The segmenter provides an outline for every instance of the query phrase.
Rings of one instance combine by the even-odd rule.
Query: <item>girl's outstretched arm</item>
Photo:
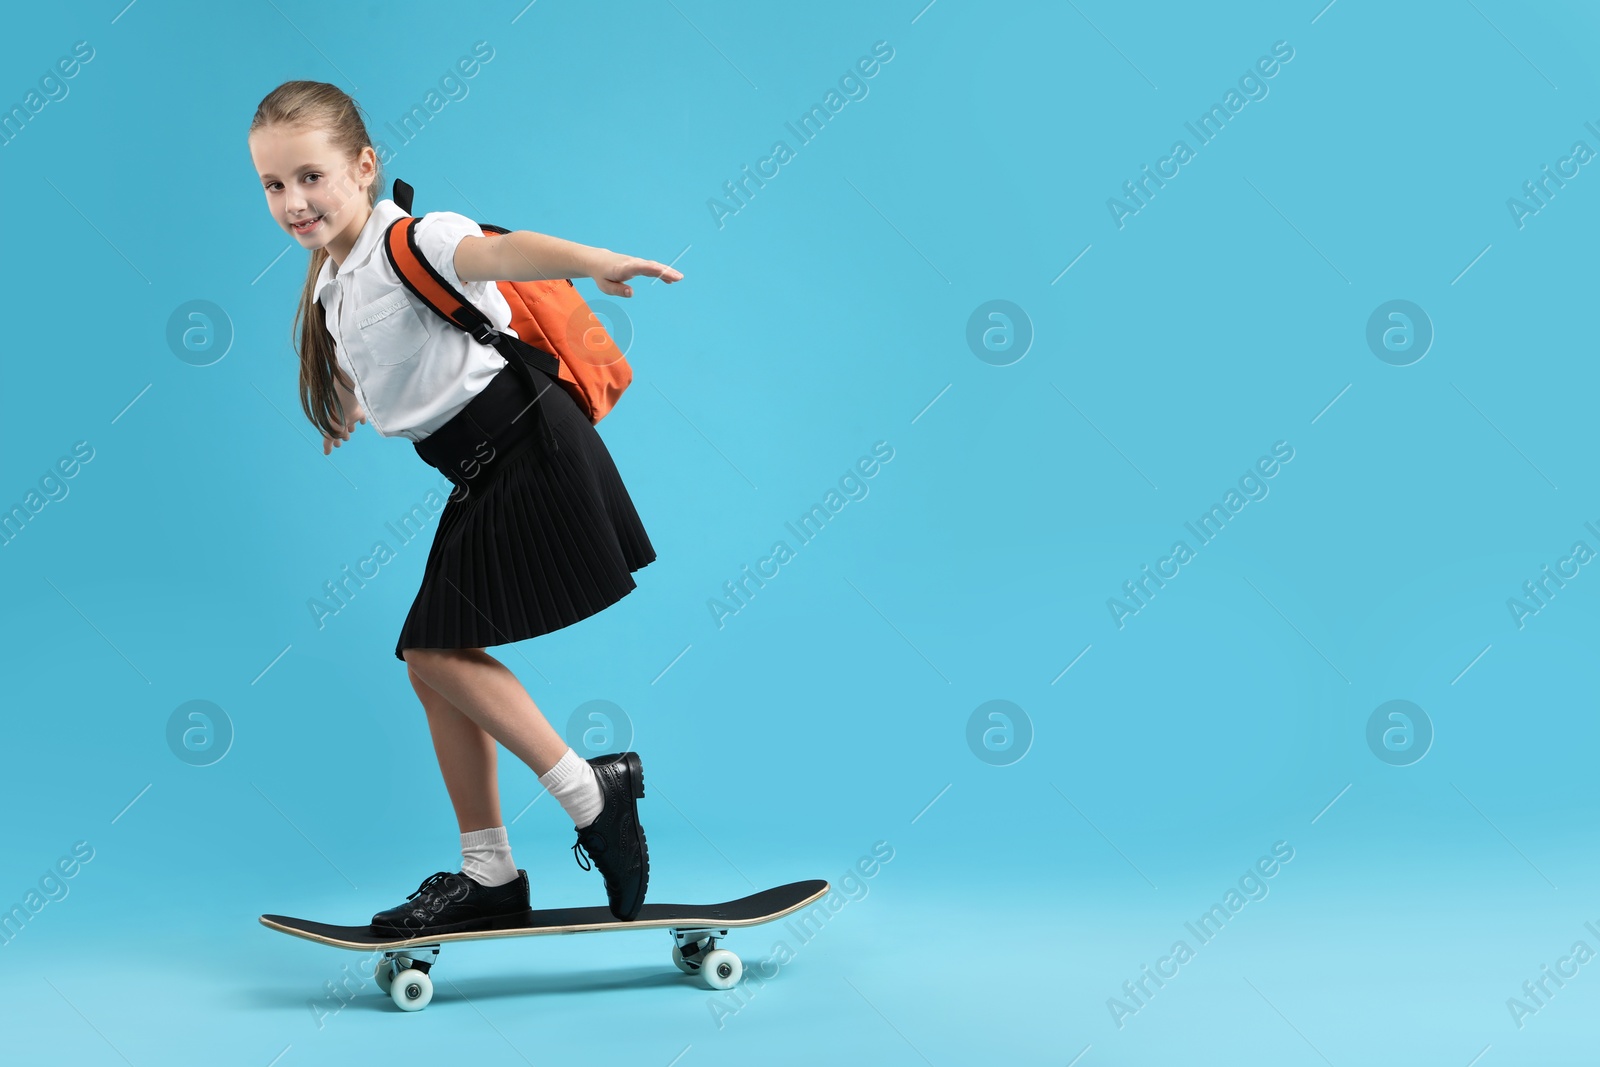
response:
[[[560,278],[591,277],[602,291],[610,295],[627,297],[633,295],[627,279],[642,275],[657,277],[669,284],[683,278],[682,273],[667,265],[531,231],[519,230],[505,234],[462,238],[456,248],[454,262],[457,274],[463,282],[490,281],[533,281]]]

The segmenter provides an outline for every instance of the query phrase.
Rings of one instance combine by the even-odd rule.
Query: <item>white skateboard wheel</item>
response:
[[[671,952],[671,957],[674,964],[679,970],[687,974],[696,974],[699,969],[699,964],[690,962],[684,959],[681,950],[677,945],[673,945]],[[697,956],[697,960],[701,957]]]
[[[379,989],[386,994],[390,992],[392,977],[394,973],[391,960],[386,957],[380,959],[376,965],[372,976]]]
[[[709,987],[716,989],[728,989],[734,987],[742,977],[742,962],[736,954],[728,950],[718,948],[706,953],[701,962],[699,973]]]
[[[403,956],[396,957],[385,957],[379,960],[374,970],[373,978],[381,991],[386,994],[390,992],[393,975],[397,972],[411,967],[413,962],[409,957]]]
[[[427,974],[414,968],[408,968],[398,972],[393,978],[389,992],[392,1000],[402,1011],[417,1011],[427,1006],[433,994],[433,985]]]

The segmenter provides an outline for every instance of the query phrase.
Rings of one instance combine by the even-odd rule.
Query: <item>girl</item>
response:
[[[461,830],[461,871],[431,874],[405,902],[374,915],[373,932],[408,936],[518,925],[530,906],[527,874],[514,866],[499,806],[496,773],[497,741],[526,763],[574,821],[574,855],[583,869],[600,868],[612,914],[625,921],[637,917],[648,883],[648,854],[635,803],[643,792],[641,761],[633,751],[582,760],[556,733],[514,675],[483,646],[515,642],[573,624],[613,603],[637,586],[630,573],[655,560],[655,552],[606,447],[577,401],[542,370],[534,369],[535,394],[496,350],[435,315],[403,285],[383,249],[384,230],[405,212],[391,199],[379,200],[382,173],[358,104],[332,84],[299,80],[282,83],[260,102],[248,132],[249,147],[273,220],[311,253],[298,313],[301,408],[322,433],[325,456],[368,420],[382,436],[403,436],[456,487],[441,512],[421,585],[395,647],[426,713],[440,769]],[[649,275],[671,284],[684,276],[670,266],[527,231],[490,236],[460,213],[437,211],[414,223],[417,247],[436,273],[487,316],[497,330],[510,334],[511,311],[496,282],[589,276],[610,296],[631,297],[630,277]]]

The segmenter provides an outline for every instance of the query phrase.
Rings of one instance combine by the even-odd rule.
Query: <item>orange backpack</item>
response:
[[[547,386],[535,382],[527,364],[532,363],[565,387],[594,424],[610,411],[632,380],[631,366],[570,279],[527,281],[499,280],[497,286],[511,308],[514,338],[494,328],[485,315],[437,272],[417,248],[413,231],[417,219],[411,215],[414,188],[396,178],[393,200],[408,215],[393,222],[386,232],[384,245],[389,259],[405,286],[443,319],[467,331],[478,342],[494,346],[537,395]],[[478,223],[486,235],[511,232],[502,227]]]

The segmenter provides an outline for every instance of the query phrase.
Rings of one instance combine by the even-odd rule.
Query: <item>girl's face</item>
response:
[[[307,250],[324,247],[339,265],[354,244],[371,210],[366,190],[376,178],[376,156],[370,146],[364,146],[354,161],[345,161],[320,129],[298,130],[275,126],[258,128],[249,137],[250,151],[273,218]]]

